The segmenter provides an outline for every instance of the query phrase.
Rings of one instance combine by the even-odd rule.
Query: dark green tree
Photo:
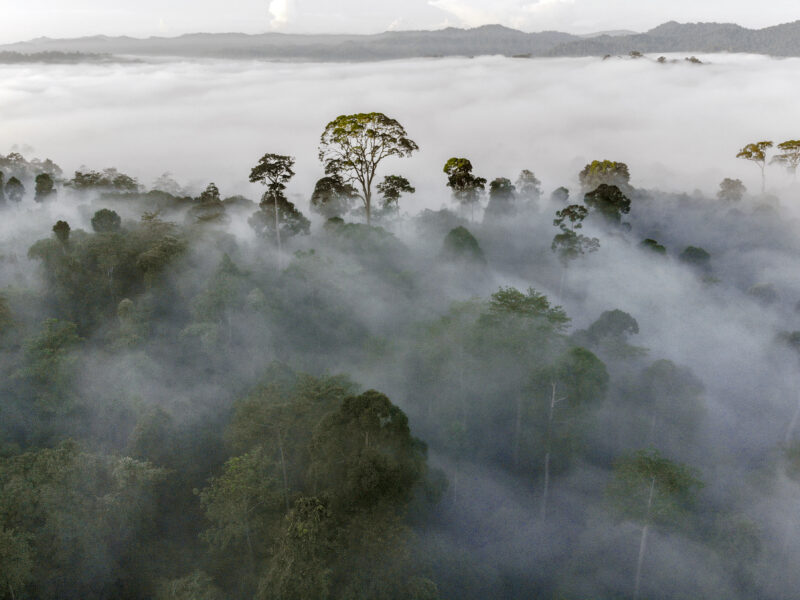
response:
[[[569,201],[569,191],[566,187],[562,187],[556,188],[551,194],[550,199],[553,203],[566,205]]]
[[[275,239],[277,246],[280,265],[282,253],[282,235],[296,235],[302,233],[308,234],[310,225],[308,221],[285,196],[284,192],[286,185],[295,174],[293,170],[295,159],[291,156],[272,154],[265,154],[251,171],[249,179],[252,183],[259,182],[267,186],[267,190],[263,196],[260,205],[260,210],[253,215],[249,222],[258,235]]]
[[[53,226],[52,230],[55,234],[58,240],[64,245],[68,244],[71,229],[68,223],[60,220]]]
[[[532,171],[525,169],[520,172],[515,185],[518,196],[530,203],[534,204],[538,201],[542,194],[541,187],[541,182]]]
[[[607,490],[608,495],[616,512],[624,519],[639,523],[642,527],[634,582],[633,599],[638,600],[640,594],[642,569],[647,547],[647,538],[651,526],[666,526],[673,525],[691,508],[697,492],[703,485],[694,470],[665,458],[656,450],[642,451],[624,455],[616,461],[614,468],[614,477]]]
[[[397,175],[387,175],[382,182],[377,185],[377,190],[382,196],[383,203],[382,208],[384,213],[392,212],[396,214],[399,210],[399,199],[404,194],[414,194],[416,190],[405,177]]]
[[[460,158],[452,157],[446,162],[443,169],[448,178],[447,186],[451,188],[454,199],[459,203],[462,208],[469,207],[471,212],[471,218],[474,222],[474,211],[475,205],[479,203],[487,181],[485,178],[475,176],[472,172],[473,167],[470,161],[465,158]]]
[[[512,216],[515,211],[516,188],[508,178],[496,178],[490,183],[489,200],[485,213],[484,219],[494,219]]]
[[[556,253],[565,268],[569,262],[585,254],[597,251],[601,245],[597,238],[590,238],[581,234],[577,230],[581,229],[584,221],[588,214],[588,210],[584,206],[578,205],[571,205],[557,212],[553,224],[559,228],[560,233],[555,236],[551,245],[552,251]]]
[[[108,209],[101,209],[96,211],[91,220],[91,224],[94,231],[98,233],[111,233],[118,232],[121,227],[121,218],[115,211]]]
[[[15,177],[11,177],[7,182],[5,186],[5,193],[9,201],[16,203],[21,202],[25,194],[25,188],[21,181]]]
[[[735,202],[741,201],[747,190],[740,179],[736,179],[724,178],[720,184],[717,194],[717,198],[724,201]]]
[[[469,230],[461,226],[450,231],[445,238],[441,254],[444,259],[450,262],[463,262],[473,264],[486,265],[486,260],[484,254],[478,242]]]
[[[43,202],[48,200],[55,194],[54,181],[51,175],[47,173],[41,173],[35,177],[35,202]]]
[[[327,218],[341,217],[350,211],[359,196],[355,187],[345,182],[339,174],[333,174],[322,178],[317,181],[310,202],[311,210]]]
[[[579,173],[579,180],[584,191],[591,191],[603,184],[611,186],[615,186],[627,192],[630,188],[630,175],[628,167],[625,163],[606,160],[595,160],[585,166],[583,170]]]
[[[621,222],[621,216],[630,212],[631,200],[615,185],[600,184],[597,188],[585,195],[584,200],[586,206],[602,215],[607,222],[617,224]]]

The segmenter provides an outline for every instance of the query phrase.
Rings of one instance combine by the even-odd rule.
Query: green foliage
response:
[[[398,407],[394,406],[384,394],[371,390],[360,395],[347,397],[338,409],[323,419],[317,427],[311,445],[311,462],[309,473],[317,488],[330,496],[334,510],[348,512],[377,505],[404,506],[410,501],[413,489],[425,475],[425,445],[411,436],[407,417]]]
[[[35,179],[35,202],[43,202],[52,197],[55,193],[54,185],[55,186],[54,180],[51,175],[47,173],[39,173]]]
[[[25,340],[23,344],[24,354],[23,366],[14,376],[28,386],[28,390],[40,409],[48,413],[53,412],[62,414],[71,408],[70,401],[72,397],[72,384],[75,376],[74,367],[76,358],[73,351],[81,340],[77,332],[77,326],[73,323],[50,319],[44,321],[41,332]]]
[[[5,184],[5,193],[8,200],[15,203],[21,202],[25,194],[25,188],[21,181],[15,177],[11,177]]]
[[[395,120],[381,113],[375,112],[341,115],[327,124],[321,138],[319,150],[319,159],[323,164],[327,175],[339,174],[347,183],[356,184],[360,187],[368,224],[371,222],[372,188],[378,166],[384,159],[392,157],[408,157],[419,149],[416,143],[410,139],[402,125]]]
[[[91,222],[92,228],[97,233],[111,233],[119,231],[121,227],[121,219],[117,213],[108,209],[101,209],[94,213]]]
[[[631,201],[617,186],[613,185],[600,184],[597,188],[585,195],[584,202],[589,208],[595,210],[605,218],[608,222],[615,223],[619,223],[623,214],[628,214],[630,211]]]
[[[541,188],[541,182],[532,171],[525,169],[520,172],[515,185],[517,194],[522,198],[526,199],[529,201],[534,202],[540,198],[542,193]]]
[[[359,196],[355,187],[345,182],[338,173],[321,178],[316,182],[314,191],[311,197],[311,210],[327,218],[340,217],[346,214],[352,207],[355,201]]]
[[[62,244],[66,244],[68,242],[71,230],[69,224],[65,221],[60,220],[53,226],[52,230],[55,234],[57,238]]]
[[[485,265],[486,261],[484,254],[478,242],[467,228],[460,226],[450,231],[445,238],[441,254],[444,259],[451,262],[461,262]]]
[[[490,183],[489,202],[487,206],[484,218],[486,220],[501,217],[507,217],[513,215],[515,211],[514,201],[516,197],[516,189],[509,179],[505,178],[497,178]]]
[[[564,330],[569,322],[569,318],[561,307],[557,306],[553,307],[545,295],[538,292],[531,288],[525,294],[513,287],[502,288],[491,296],[488,306],[488,312],[486,316],[490,321],[495,322],[508,318],[542,321],[554,331],[560,332]]]
[[[30,180],[35,178],[37,174],[45,173],[49,175],[54,179],[58,179],[62,174],[61,168],[49,159],[41,160],[37,158],[26,160],[23,155],[17,152],[12,152],[5,156],[0,155],[0,171],[5,172],[8,177],[16,177],[21,180]]]
[[[701,247],[689,246],[683,250],[679,256],[679,260],[687,264],[706,270],[710,268],[710,263],[711,255]]]
[[[562,186],[563,187],[556,188],[551,194],[550,198],[552,202],[559,204],[567,204],[569,200],[569,190]]]
[[[777,149],[780,150],[780,154],[777,154],[771,159],[770,164],[779,164],[786,167],[790,174],[796,177],[798,168],[800,165],[800,140],[789,140],[777,144]]]
[[[203,532],[202,539],[221,551],[231,546],[238,551],[246,552],[252,561],[264,552],[263,541],[273,536],[281,518],[284,504],[278,481],[269,475],[275,469],[272,461],[260,447],[245,454],[229,459],[225,464],[221,475],[210,479],[207,487],[197,492],[211,526]]]
[[[448,178],[447,186],[451,188],[454,199],[463,207],[470,207],[474,212],[474,205],[480,201],[482,193],[485,188],[486,183],[486,179],[472,174],[473,167],[470,161],[465,158],[460,158],[452,157],[446,162],[443,169]]]
[[[94,190],[112,190],[122,192],[137,192],[141,189],[137,180],[130,176],[120,172],[114,168],[109,168],[100,172],[92,170],[86,172],[76,171],[72,180],[66,182],[65,185],[79,191]]]
[[[196,571],[187,576],[169,581],[163,582],[160,586],[155,596],[155,600],[225,600],[225,597],[221,590],[214,584],[213,579],[201,571]]]
[[[579,205],[571,205],[556,212],[556,217],[552,223],[560,229],[560,233],[555,235],[550,249],[557,254],[565,268],[569,262],[589,253],[597,251],[601,245],[598,239],[582,235],[575,230],[582,229],[583,222],[588,214],[586,207]]]
[[[694,503],[696,494],[703,486],[694,470],[682,464],[673,462],[665,458],[656,450],[641,450],[621,456],[615,463],[613,481],[608,485],[607,493],[616,512],[623,518],[646,524],[650,523],[661,525],[672,524],[689,510]]]
[[[667,254],[666,248],[655,240],[650,238],[644,240],[640,243],[640,247],[645,249],[656,254],[663,255]]]
[[[275,558],[271,562],[266,575],[259,584],[258,599],[302,598],[312,598],[323,600],[330,597],[332,570],[329,564],[331,554],[334,550],[335,538],[335,528],[327,499],[323,497],[303,497],[297,500],[293,509],[286,518],[286,526],[278,542]]]
[[[294,173],[291,169],[294,158],[274,155],[265,155],[251,174],[251,181],[269,181],[268,189],[262,197],[258,211],[251,216],[248,222],[258,236],[277,241],[279,244],[281,239],[303,234],[307,235],[310,230],[310,221],[285,196],[283,192],[285,188],[284,182],[289,180]],[[262,162],[269,158],[266,164]]]
[[[14,318],[6,297],[0,294],[0,339],[10,331],[14,325]]]
[[[16,564],[25,567],[16,576],[28,579],[26,590],[31,597],[93,598],[107,596],[115,582],[137,574],[123,572],[121,566],[125,553],[134,551],[133,539],[150,517],[151,498],[155,485],[164,477],[164,473],[148,464],[128,458],[115,458],[85,453],[75,443],[67,442],[55,448],[29,452],[0,461],[0,531],[14,531]],[[32,561],[30,578],[24,575]],[[22,540],[27,540],[28,550]]]
[[[762,195],[765,190],[765,169],[767,158],[767,150],[773,147],[773,141],[759,141],[761,142],[750,143],[745,146],[737,153],[736,157],[742,159],[750,161],[760,168],[762,177]]]
[[[204,190],[190,209],[188,213],[189,218],[198,223],[215,223],[226,222],[228,219],[226,215],[226,205],[221,199],[218,187],[212,182]]]
[[[724,178],[720,184],[720,188],[717,194],[717,198],[723,201],[734,202],[740,202],[747,190],[740,179],[736,179]]]
[[[752,161],[762,166],[766,163],[766,151],[774,146],[772,141],[759,141],[761,142],[751,143],[746,145],[737,153],[736,157],[739,158]]]
[[[6,529],[0,524],[0,598],[7,598],[6,592],[10,592],[12,598],[21,593],[26,585],[30,582],[33,576],[34,560],[29,542],[30,536],[19,533],[13,529]]]
[[[377,185],[377,191],[382,195],[383,203],[382,209],[384,213],[397,213],[399,209],[399,200],[402,194],[414,194],[416,190],[405,177],[397,175],[387,175],[382,182]]]
[[[579,173],[579,178],[581,185],[584,190],[595,190],[601,185],[615,186],[626,191],[629,187],[630,174],[628,167],[625,163],[606,160],[595,160],[585,166],[583,170]]]

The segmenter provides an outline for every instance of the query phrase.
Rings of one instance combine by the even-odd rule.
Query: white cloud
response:
[[[271,0],[268,10],[271,17],[270,26],[275,29],[281,28],[287,25],[291,18],[293,11],[293,0]]]

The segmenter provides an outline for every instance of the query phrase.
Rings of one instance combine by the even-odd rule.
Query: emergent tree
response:
[[[759,141],[761,142],[751,143],[742,148],[736,156],[736,157],[754,162],[761,169],[762,189],[762,195],[765,190],[765,177],[766,155],[766,151],[773,146],[773,141]]]
[[[391,157],[406,157],[418,150],[417,144],[409,138],[403,126],[395,120],[381,113],[374,112],[339,116],[327,125],[322,135],[319,150],[319,159],[324,164],[326,175],[339,174],[345,181],[355,183],[360,187],[368,225],[371,224],[372,195],[373,184],[379,164],[385,159]]]

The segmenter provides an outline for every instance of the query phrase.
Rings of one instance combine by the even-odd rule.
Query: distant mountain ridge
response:
[[[725,23],[697,23],[683,24],[672,21],[644,33],[618,31],[581,36],[553,31],[527,33],[498,25],[488,25],[470,29],[449,28],[433,31],[405,31],[366,35],[331,34],[319,35],[268,33],[254,35],[234,33],[211,34],[205,33],[188,34],[172,38],[156,37],[146,38],[96,36],[72,39],[43,38],[0,46],[0,51],[27,53],[61,52],[66,53],[176,57],[327,61],[370,61],[424,57],[496,55],[543,57],[574,56],[602,56],[608,54],[686,52],[742,52],[781,56],[800,56],[800,21],[755,30]]]

